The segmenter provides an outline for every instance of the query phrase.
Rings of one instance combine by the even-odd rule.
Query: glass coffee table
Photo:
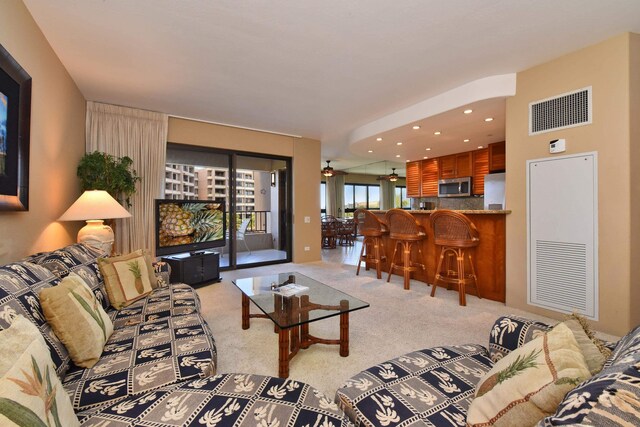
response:
[[[349,312],[369,307],[367,303],[315,280],[296,272],[289,272],[280,274],[234,280],[233,283],[242,291],[242,329],[250,329],[250,318],[268,318],[274,322],[275,330],[279,335],[279,377],[286,379],[289,375],[289,362],[301,349],[305,349],[314,344],[322,344],[339,345],[340,356],[345,357],[349,356]],[[309,332],[309,323],[340,315],[340,339],[326,339],[313,336]],[[252,301],[264,314],[250,314],[249,306]],[[286,296],[293,286],[299,287],[292,296]]]

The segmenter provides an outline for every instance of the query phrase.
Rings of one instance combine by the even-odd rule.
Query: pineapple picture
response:
[[[128,262],[127,265],[129,267],[129,271],[133,274],[135,280],[134,284],[135,284],[136,291],[141,295],[144,291],[144,286],[142,280],[142,275],[140,267],[137,260],[133,260],[135,261]]]
[[[181,205],[169,203],[161,205],[159,213],[160,225],[159,237],[161,246],[166,246],[181,245],[219,239],[223,238],[223,214],[218,203],[188,203]]]

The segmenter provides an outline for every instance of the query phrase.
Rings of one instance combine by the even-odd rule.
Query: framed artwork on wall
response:
[[[6,50],[0,43],[0,211],[28,211],[29,193],[29,157],[30,135],[31,92],[32,81],[29,75]]]

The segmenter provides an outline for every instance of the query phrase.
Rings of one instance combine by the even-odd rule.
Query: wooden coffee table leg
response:
[[[244,330],[249,329],[250,325],[249,309],[250,301],[249,297],[243,293],[242,294],[242,329]]]
[[[340,315],[340,355],[343,357],[347,357],[349,354],[349,312],[348,314],[349,300],[342,300],[340,304],[342,312]]]
[[[289,334],[290,330],[288,329],[279,328],[279,378],[287,378],[289,375]]]

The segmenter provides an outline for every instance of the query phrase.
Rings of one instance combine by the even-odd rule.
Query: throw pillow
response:
[[[56,286],[42,290],[39,295],[45,317],[56,335],[65,345],[74,363],[78,366],[86,368],[93,367],[102,353],[105,344],[113,332],[113,323],[93,294],[84,280],[78,274],[71,273]]]
[[[548,332],[513,351],[497,362],[494,366],[477,385],[475,398],[470,405],[466,423],[470,426],[519,426],[533,425],[544,417],[554,413],[558,405],[566,393],[591,376],[586,363],[571,330],[565,325],[561,323]]]
[[[23,316],[16,316],[9,328],[0,332],[0,387],[0,426],[45,426],[50,425],[79,426],[78,420],[73,410],[70,399],[58,377],[47,346],[38,328]]]
[[[157,282],[152,265],[150,256],[140,249],[129,254],[117,257],[105,258],[101,258],[97,260],[105,282],[105,286],[111,305],[118,310],[149,294],[157,285]]]
[[[596,343],[591,338],[588,331],[584,329],[585,325],[575,319],[570,319],[563,322],[573,333],[579,347],[584,357],[591,375],[594,375],[601,371],[606,359],[606,358],[600,350]]]

